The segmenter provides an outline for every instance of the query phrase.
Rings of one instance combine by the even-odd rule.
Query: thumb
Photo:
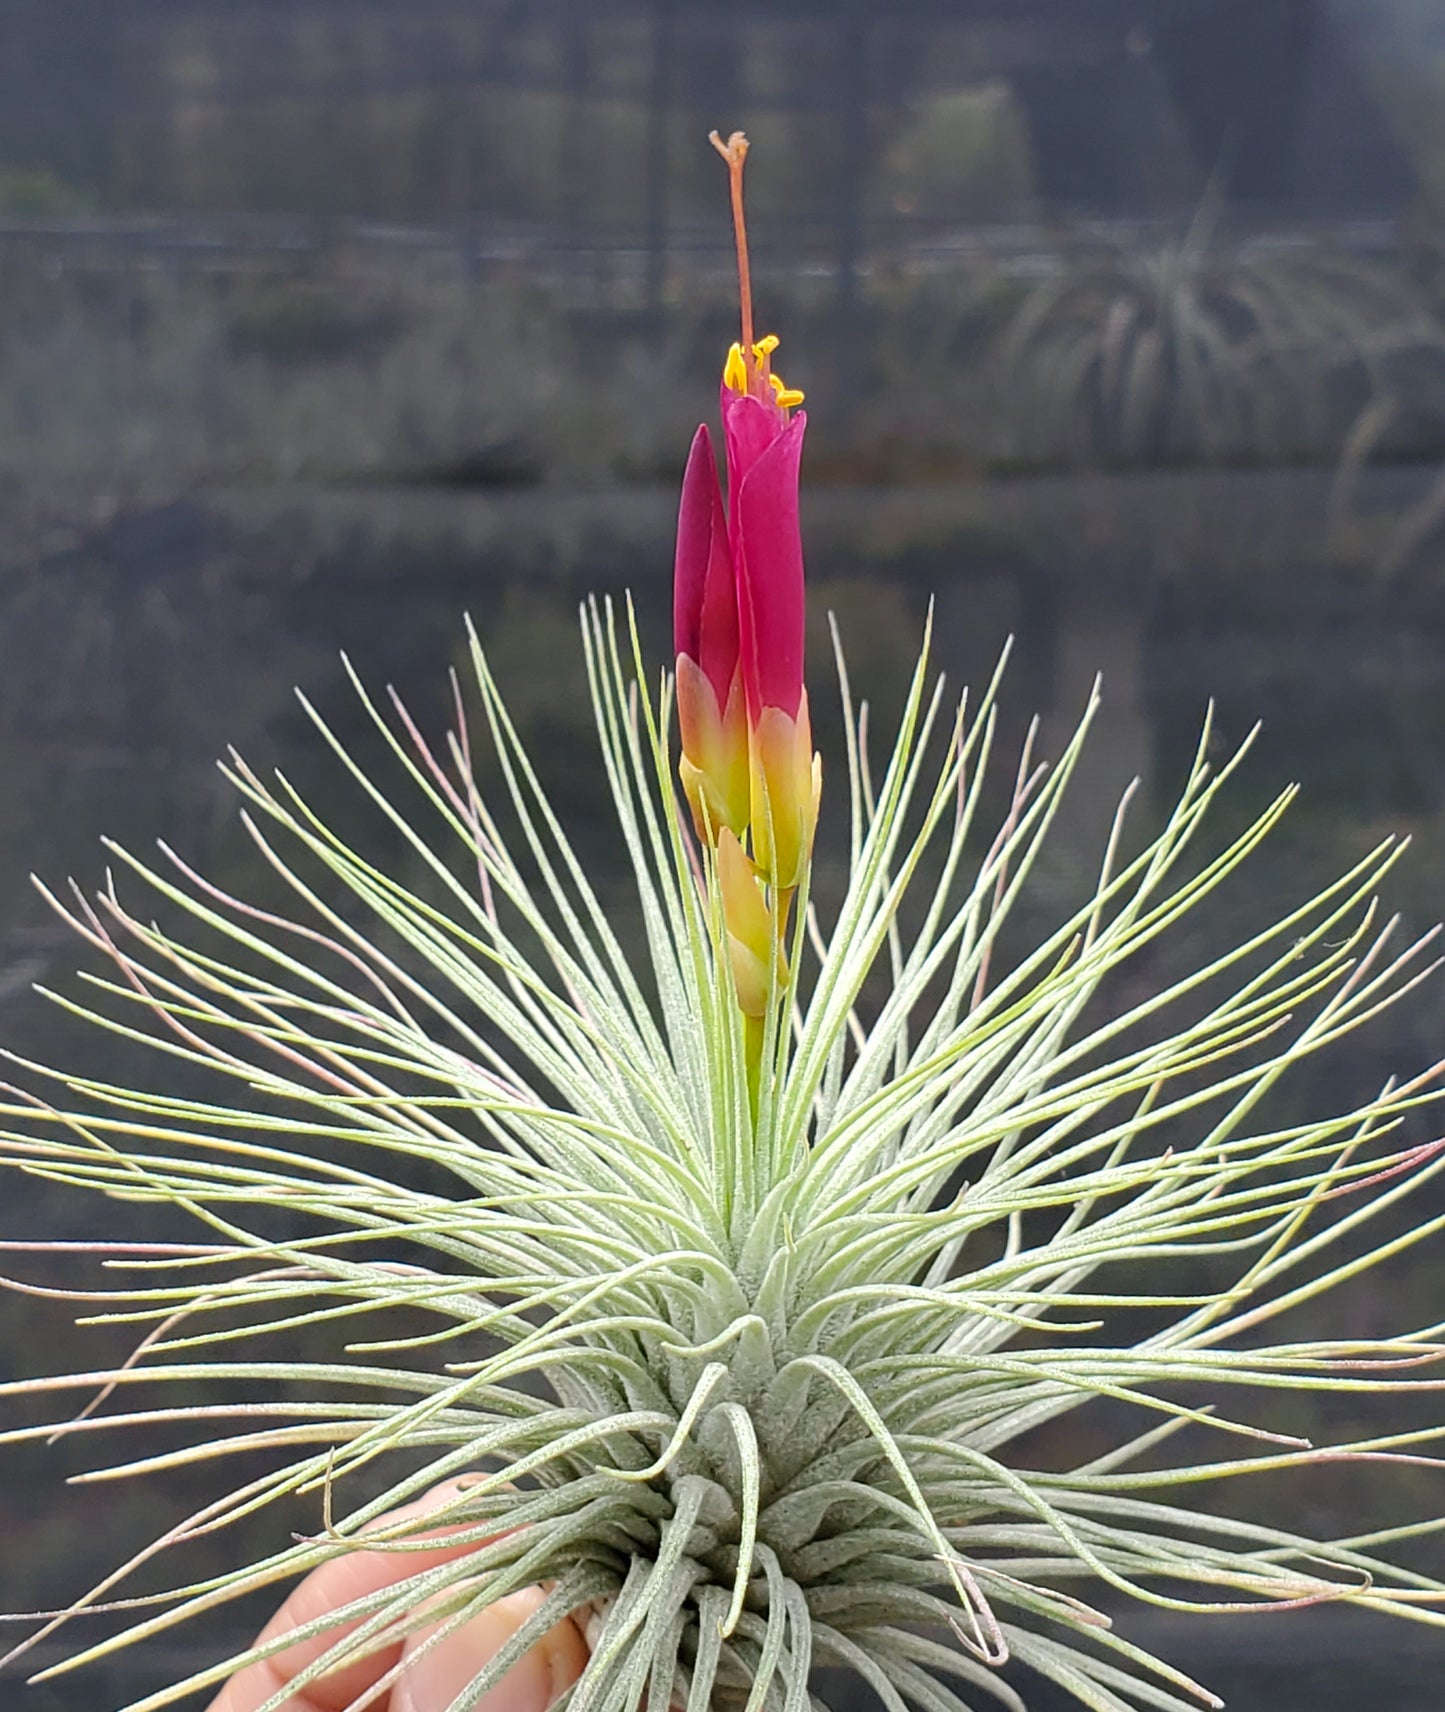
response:
[[[546,1598],[542,1590],[534,1587],[506,1596],[452,1631],[427,1650],[420,1650],[437,1627],[420,1630],[408,1639],[403,1656],[403,1669],[391,1695],[391,1712],[445,1712]],[[576,1623],[565,1617],[535,1642],[498,1683],[472,1704],[476,1712],[546,1712],[554,1700],[580,1676],[590,1654]]]

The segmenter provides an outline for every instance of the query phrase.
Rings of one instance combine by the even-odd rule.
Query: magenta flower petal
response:
[[[721,705],[725,701],[739,661],[739,632],[736,591],[724,509],[710,434],[703,424],[694,437],[684,473],[677,532],[674,586],[674,625],[675,653],[688,655],[703,669]]]
[[[788,414],[772,400],[734,392],[725,383],[721,390],[721,412],[724,429],[729,496],[735,495],[739,484],[757,460],[788,427]]]
[[[807,414],[799,412],[783,420],[782,429],[750,463],[732,493],[732,533],[742,645],[742,663],[750,723],[755,723],[764,707],[778,707],[790,717],[796,716],[802,696],[805,617],[804,569],[799,514],[799,471]]]

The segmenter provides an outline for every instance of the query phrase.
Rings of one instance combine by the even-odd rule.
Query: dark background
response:
[[[1224,744],[1265,721],[1234,816],[1299,778],[1304,801],[1210,924],[1221,937],[1300,897],[1394,831],[1416,839],[1391,898],[1415,930],[1436,919],[1445,871],[1445,6],[1438,0],[951,0],[710,0],[0,0],[0,1015],[0,1039],[15,1052],[138,1080],[164,1073],[121,1044],[76,1034],[30,987],[72,983],[79,949],[32,894],[27,873],[99,881],[102,833],[145,847],[159,833],[228,885],[265,889],[212,760],[229,743],[337,794],[290,692],[301,682],[347,735],[364,742],[337,650],[440,721],[464,609],[474,613],[545,774],[572,806],[603,886],[625,884],[591,760],[573,613],[586,591],[634,591],[656,664],[666,661],[675,485],[693,426],[709,413],[735,316],[723,174],[705,133],[746,128],[760,321],[784,336],[779,368],[810,395],[805,494],[817,707],[830,697],[824,612],[838,613],[857,680],[887,722],[933,595],[947,670],[977,683],[1014,633],[1005,721],[1015,741],[1036,709],[1056,749],[1100,669],[1108,700],[1036,905],[1041,920],[1093,862],[1119,790],[1137,773],[1156,817],[1177,785],[1211,695]],[[1129,1631],[1217,1686],[1241,1712],[1434,1708],[1445,1651],[1436,1631],[1314,1615],[1183,1625],[1133,1611]],[[61,1480],[104,1454],[76,1443],[6,1449],[0,1487],[0,1607],[62,1603],[203,1490],[191,1481],[65,1489]],[[23,1712],[94,1712],[166,1680],[234,1640],[219,1627],[44,1687],[0,1689]],[[1440,983],[1339,1054],[1308,1095],[1342,1101],[1440,1053]],[[105,1330],[73,1331],[66,1305],[0,1297],[0,1378],[101,1365],[126,1345]],[[1338,1533],[1441,1509],[1441,1483],[1422,1475],[1289,1488],[1271,1511]],[[1360,1334],[1438,1319],[1444,1274],[1437,1244],[1331,1305]],[[90,1237],[144,1229],[133,1214],[16,1178],[0,1202],[4,1236]],[[77,1284],[79,1267],[23,1256],[9,1268],[27,1279]],[[1199,954],[1193,942],[1158,952],[1152,978]],[[3,1426],[37,1417],[11,1398]]]

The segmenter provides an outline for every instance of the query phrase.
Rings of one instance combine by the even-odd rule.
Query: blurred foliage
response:
[[[944,219],[995,219],[1017,214],[1034,192],[1027,121],[1006,81],[995,79],[982,84],[930,95],[914,103],[885,153],[880,182],[892,186],[892,211]]]
[[[356,307],[314,286],[261,288],[237,305],[228,318],[231,349],[239,356],[258,355],[280,364],[336,361],[348,358],[369,358],[381,353],[404,329],[395,303]]]
[[[326,285],[231,286],[138,271],[107,279],[31,272],[19,267],[0,279],[0,477],[35,491],[107,496],[113,504],[168,498],[204,480],[345,479],[378,473],[405,478],[460,461],[484,461],[488,448],[528,435],[556,398],[564,377],[552,329],[523,292],[508,285],[456,290],[417,280],[401,291],[337,278]]]
[[[1436,447],[1445,439],[1445,329],[1401,270],[1320,247],[1217,246],[1207,210],[1186,235],[1151,247],[1113,244],[1065,255],[1060,273],[1033,287],[997,344],[1000,392],[1019,457],[1094,462],[1281,461],[1338,457],[1353,424],[1380,396],[1409,397],[1417,430],[1428,421]]]
[[[93,212],[95,204],[92,198],[48,169],[0,164],[0,218],[59,218],[79,216]]]
[[[339,240],[289,271],[277,264],[220,274],[129,266],[106,271],[56,268],[39,247],[11,252],[0,268],[0,473],[18,505],[26,494],[78,494],[113,505],[171,497],[203,481],[373,480],[488,483],[672,478],[735,324],[731,282],[680,261],[662,302],[648,307],[645,280],[502,267],[475,279],[444,245],[393,266]],[[784,372],[810,396],[810,467],[815,479],[938,481],[993,469],[1312,461],[1340,465],[1340,515],[1363,463],[1445,450],[1445,326],[1439,316],[1439,258],[1417,248],[1406,267],[1307,245],[1279,249],[1218,242],[1199,230],[1157,245],[1065,243],[1032,278],[998,261],[969,255],[923,269],[872,269],[845,337],[827,277],[759,270],[762,320],[784,333]],[[1403,563],[1434,528],[1445,499],[1423,511],[1394,555]]]
[[[1332,5],[1349,30],[1382,115],[1408,155],[1437,217],[1445,208],[1445,38],[1442,34],[1442,11],[1436,0],[1332,0]]]

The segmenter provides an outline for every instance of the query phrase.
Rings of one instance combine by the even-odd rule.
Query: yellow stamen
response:
[[[748,373],[746,364],[739,344],[735,343],[730,348],[725,364],[723,375],[724,384],[730,389],[744,396],[748,390]]]
[[[766,368],[767,359],[778,347],[780,342],[777,336],[771,334],[755,344],[754,351],[765,373],[776,403],[786,410],[802,404],[805,396],[801,390],[787,387],[780,376]],[[743,396],[749,392],[749,371],[739,344],[735,343],[729,349],[723,373],[724,385]]]

